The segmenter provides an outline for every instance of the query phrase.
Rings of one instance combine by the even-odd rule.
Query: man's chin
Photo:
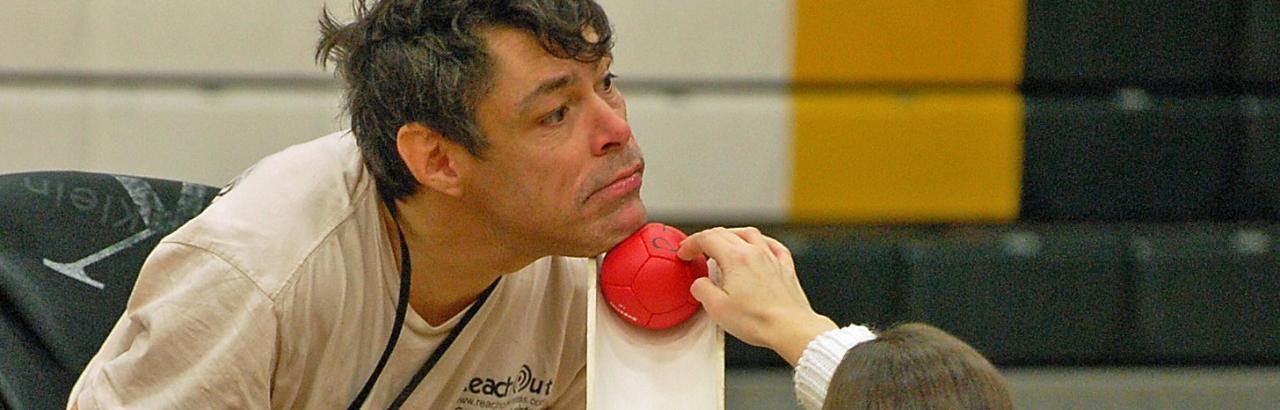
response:
[[[597,227],[593,232],[587,233],[596,237],[594,251],[585,256],[596,256],[609,250],[644,226],[647,221],[647,213],[643,203],[638,200],[631,206],[624,207],[605,221],[606,225]]]

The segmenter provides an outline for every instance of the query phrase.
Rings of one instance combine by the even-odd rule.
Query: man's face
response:
[[[521,30],[500,27],[489,30],[485,40],[494,65],[492,87],[476,106],[476,122],[489,144],[481,159],[469,158],[464,183],[464,197],[491,222],[495,233],[538,255],[591,256],[604,251],[644,225],[647,214],[639,195],[643,168],[642,155],[627,123],[624,97],[613,87],[609,56],[594,64],[558,58],[546,52],[532,36]]]

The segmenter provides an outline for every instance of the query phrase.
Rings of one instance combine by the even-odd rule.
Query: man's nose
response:
[[[604,155],[615,149],[620,149],[626,146],[633,136],[630,128],[620,108],[615,108],[601,99],[597,99],[592,105],[592,110],[596,112],[594,126],[592,130],[592,153],[597,156]]]

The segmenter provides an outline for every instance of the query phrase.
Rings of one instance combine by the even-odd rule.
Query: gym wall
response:
[[[770,223],[902,223],[997,222],[1050,219],[1224,218],[1276,216],[1277,189],[1265,179],[1277,175],[1276,150],[1279,8],[1272,1],[1246,0],[1192,4],[1160,2],[936,1],[603,1],[617,29],[616,69],[629,100],[632,126],[650,161],[644,195],[656,218],[677,222]],[[165,177],[219,185],[269,152],[343,128],[339,84],[312,61],[321,1],[270,3],[235,0],[221,3],[14,0],[0,27],[0,117],[0,171],[71,168]],[[349,15],[347,2],[329,2],[336,14]]]

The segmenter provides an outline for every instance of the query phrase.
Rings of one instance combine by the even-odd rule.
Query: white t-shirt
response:
[[[125,311],[74,387],[69,400],[85,410],[103,408],[345,408],[359,392],[382,354],[393,327],[400,277],[379,211],[380,199],[351,134],[338,133],[289,148],[259,162],[204,212],[163,240],[146,260]],[[549,256],[505,277],[407,402],[405,408],[471,409],[585,408],[585,319],[588,260]],[[436,328],[407,308],[405,326],[386,367],[363,407],[387,408],[461,317],[462,313]]]

